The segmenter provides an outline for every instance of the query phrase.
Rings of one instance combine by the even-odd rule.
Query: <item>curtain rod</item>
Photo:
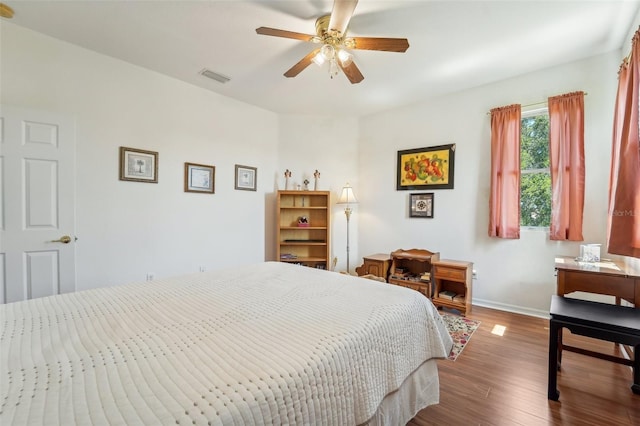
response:
[[[521,104],[521,108],[525,108],[533,106],[548,104],[548,99],[547,101],[544,101],[533,103],[522,105]],[[584,92],[584,96],[586,96],[589,94],[586,92]],[[490,111],[486,113],[486,115],[490,115],[491,113]]]

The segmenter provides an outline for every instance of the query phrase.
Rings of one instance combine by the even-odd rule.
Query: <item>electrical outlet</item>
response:
[[[152,281],[154,278],[154,274],[152,273],[147,273],[146,278],[147,281]]]
[[[472,279],[477,279],[477,271],[474,269],[472,272]]]

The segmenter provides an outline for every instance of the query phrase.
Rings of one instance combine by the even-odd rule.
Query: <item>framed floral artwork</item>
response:
[[[449,144],[422,148],[398,151],[397,156],[397,190],[413,190],[450,189],[454,189],[454,176],[455,144]]]

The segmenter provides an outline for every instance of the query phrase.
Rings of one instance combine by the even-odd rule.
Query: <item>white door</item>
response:
[[[71,118],[51,113],[1,105],[0,110],[0,304],[74,291],[75,285],[75,121]]]

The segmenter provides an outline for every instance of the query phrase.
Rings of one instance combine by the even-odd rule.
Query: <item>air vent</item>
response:
[[[205,68],[201,72],[200,70],[200,74],[206,77],[214,80],[224,84],[225,83],[231,80],[230,79],[230,78]]]

